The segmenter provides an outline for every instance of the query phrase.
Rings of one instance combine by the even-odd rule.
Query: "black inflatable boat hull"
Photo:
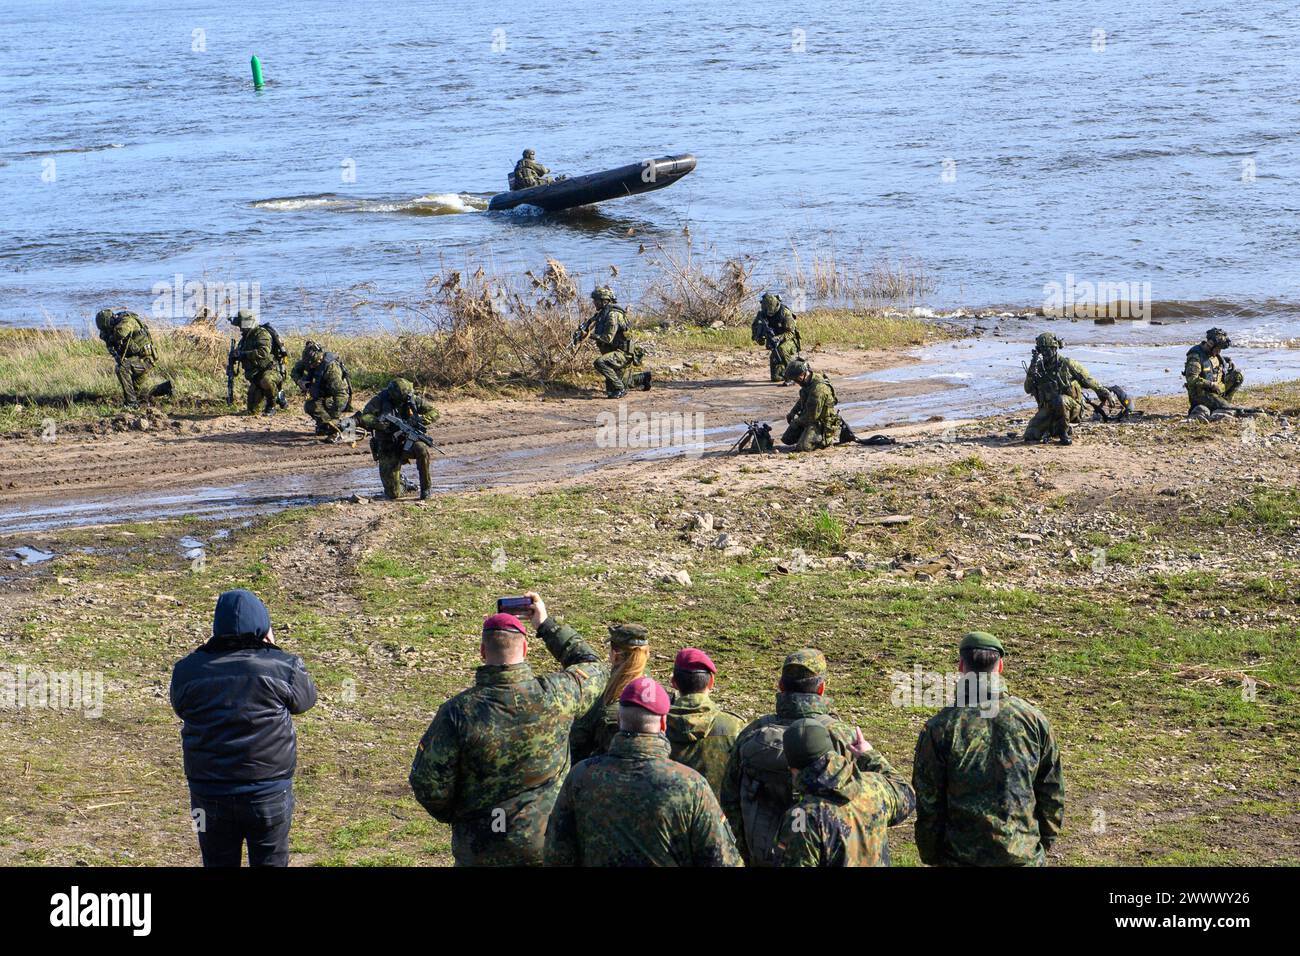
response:
[[[489,210],[507,210],[523,204],[549,211],[557,211],[664,188],[680,180],[695,168],[696,162],[694,155],[684,154],[645,161],[605,171],[577,176],[558,182],[498,194],[490,199]]]

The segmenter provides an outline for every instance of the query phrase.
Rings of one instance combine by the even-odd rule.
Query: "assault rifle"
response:
[[[380,422],[389,425],[403,437],[405,450],[410,451],[418,444],[422,444],[442,454],[446,455],[433,441],[424,428],[424,424],[421,419],[415,417],[409,421],[402,418],[391,412],[381,415]]]
[[[756,421],[746,421],[747,431],[742,437],[730,446],[730,452],[738,454],[748,451],[759,453],[771,452],[775,450],[770,425]]]
[[[235,369],[239,356],[239,347],[238,340],[231,338],[226,365],[227,391],[227,402],[230,406],[234,404],[234,393]]]
[[[572,335],[570,345],[571,350],[576,353],[577,350],[586,340],[592,334],[597,316],[593,316],[579,325]]]

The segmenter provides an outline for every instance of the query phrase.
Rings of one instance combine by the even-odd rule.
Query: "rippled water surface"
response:
[[[590,279],[615,264],[629,287],[643,280],[640,244],[675,239],[686,224],[702,246],[761,257],[760,273],[777,274],[791,253],[917,257],[938,281],[931,305],[1038,304],[1044,283],[1079,279],[1150,284],[1154,300],[1220,300],[1228,312],[1248,301],[1287,311],[1300,303],[1297,209],[1300,14],[1293,3],[972,2],[724,4],[687,0],[665,7],[597,2],[252,3],[8,0],[0,40],[0,192],[0,323],[84,322],[103,303],[147,309],[153,284],[183,277],[259,284],[262,305],[289,325],[331,317],[329,294],[365,283],[367,298],[407,295],[441,267],[477,257],[514,270],[556,256]],[[524,146],[557,171],[587,172],[669,153],[696,153],[698,170],[672,188],[563,217],[482,212]],[[262,59],[268,87],[251,91],[249,54]]]

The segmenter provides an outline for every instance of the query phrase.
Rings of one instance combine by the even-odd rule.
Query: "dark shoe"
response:
[[[283,409],[287,409],[288,405],[287,399],[283,390],[280,390],[276,397],[276,403]]]
[[[429,500],[431,497],[431,491],[429,488],[421,489],[419,496],[419,500]]]
[[[614,393],[606,393],[606,399],[616,399],[614,400],[625,398],[628,390],[624,389]]]
[[[276,411],[274,408],[268,407],[262,413],[262,417],[271,417],[275,415]]]
[[[641,390],[647,392],[651,389],[652,373],[648,371],[642,374]]]

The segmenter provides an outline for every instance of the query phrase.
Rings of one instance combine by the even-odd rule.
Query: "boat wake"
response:
[[[487,210],[487,197],[466,193],[434,193],[407,199],[368,199],[343,196],[332,193],[273,198],[253,202],[251,207],[276,211],[314,211],[319,210],[338,213],[391,214],[422,216],[452,215]]]

